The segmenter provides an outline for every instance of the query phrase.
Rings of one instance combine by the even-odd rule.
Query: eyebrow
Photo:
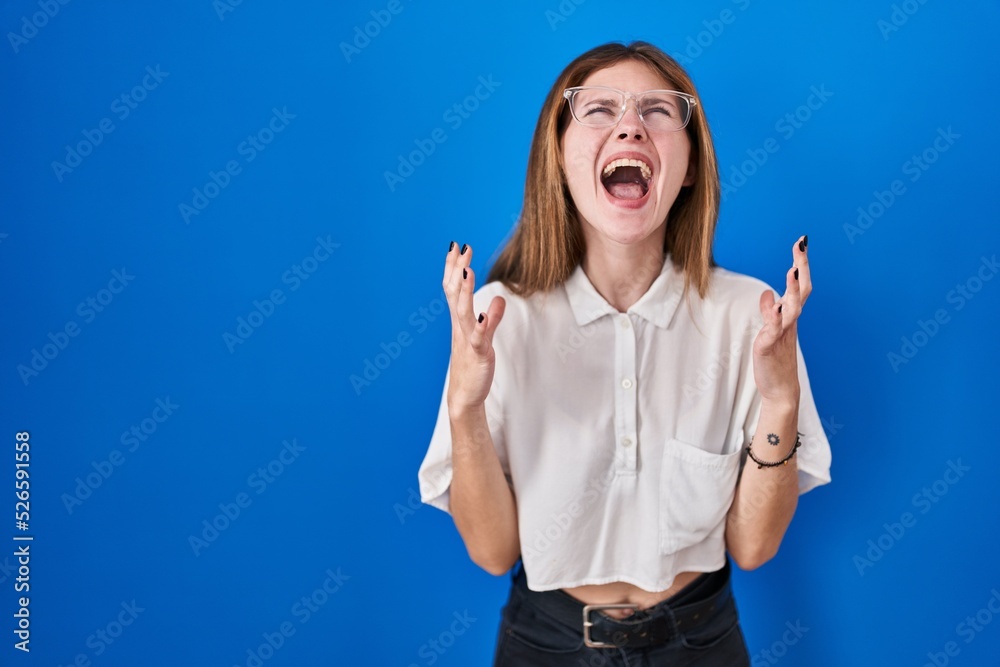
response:
[[[604,104],[614,106],[615,99],[610,97],[603,98],[598,98],[587,100],[587,104]]]
[[[671,104],[676,104],[676,98],[667,94],[666,96],[647,96],[643,97],[644,101],[657,103],[658,102],[663,102]]]

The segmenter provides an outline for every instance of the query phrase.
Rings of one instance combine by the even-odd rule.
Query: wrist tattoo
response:
[[[780,439],[778,435],[773,433],[768,433],[767,440],[770,445],[775,446],[780,445]]]
[[[752,448],[753,437],[750,442],[745,449],[749,458],[756,464],[759,470],[766,467],[771,468],[786,465],[796,453],[797,449],[801,446],[801,433],[797,433],[795,442],[790,452],[782,460],[771,462],[761,460],[753,453]],[[769,443],[776,445],[778,441],[776,434],[769,434],[768,439]],[[771,437],[775,437],[775,442],[771,442]]]

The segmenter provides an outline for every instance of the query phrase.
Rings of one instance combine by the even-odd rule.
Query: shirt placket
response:
[[[636,347],[634,326],[627,312],[616,315],[615,338],[615,469],[618,474],[636,474],[637,424]]]

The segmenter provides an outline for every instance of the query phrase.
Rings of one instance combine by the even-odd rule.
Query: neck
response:
[[[601,296],[620,312],[624,312],[642,297],[662,271],[664,256],[663,249],[665,225],[639,243],[623,244],[585,232],[586,251],[581,264],[589,280]]]

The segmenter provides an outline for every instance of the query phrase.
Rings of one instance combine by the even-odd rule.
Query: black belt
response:
[[[586,605],[561,590],[540,592],[528,590],[525,581],[519,581],[522,594],[531,598],[532,604],[570,627],[582,628],[586,646],[602,648],[626,647],[635,648],[651,646],[668,642],[690,628],[705,622],[731,600],[730,565],[727,558],[725,566],[717,572],[703,574],[670,598],[648,609],[638,610],[630,617],[619,620],[598,612],[602,609],[625,608],[637,609],[636,605],[609,604],[603,605]],[[523,566],[517,577],[521,579],[525,577]]]

